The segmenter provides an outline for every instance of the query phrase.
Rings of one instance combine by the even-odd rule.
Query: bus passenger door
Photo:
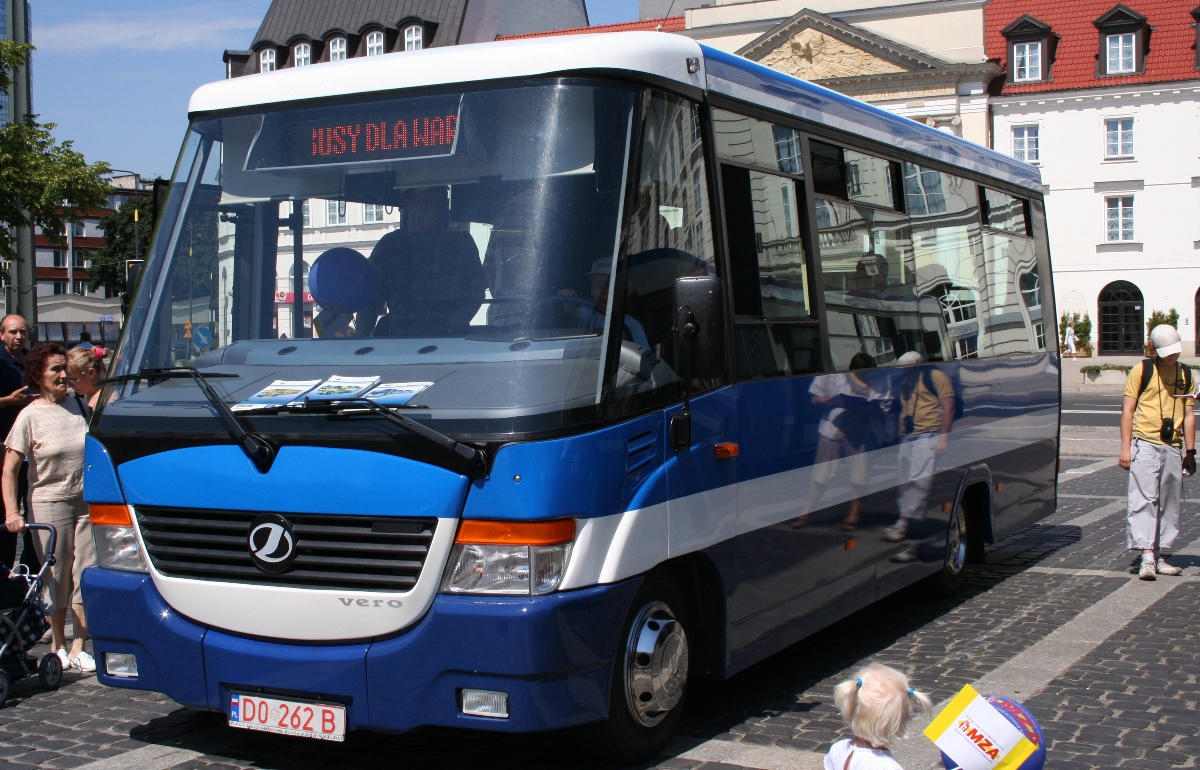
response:
[[[843,548],[842,530],[813,495],[813,468],[821,410],[814,407],[811,374],[822,370],[823,357],[800,212],[805,210],[802,184],[792,176],[723,164],[721,177],[733,300],[740,462],[739,469],[737,539],[738,582],[730,599],[730,652],[736,669],[738,658],[761,658],[797,636],[801,626],[821,611],[811,604],[828,594],[813,590],[863,569],[861,554]],[[800,168],[780,162],[780,170],[799,174]],[[872,586],[865,580],[857,588],[868,593]],[[787,130],[776,126],[773,137]]]

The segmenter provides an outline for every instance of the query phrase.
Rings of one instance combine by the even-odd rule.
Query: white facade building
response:
[[[1092,320],[1091,343],[1096,354],[1141,355],[1151,313],[1177,311],[1186,356],[1196,355],[1200,313],[1200,54],[1197,50],[1199,9],[1182,2],[1079,0],[1070,4],[1031,7],[1020,0],[996,0],[986,9],[989,58],[1000,63],[1005,73],[993,83],[993,148],[1042,167],[1058,312],[1087,313]]]

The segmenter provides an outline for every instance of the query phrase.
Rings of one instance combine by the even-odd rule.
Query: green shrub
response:
[[[1065,352],[1065,345],[1061,344],[1069,323],[1074,322],[1077,344],[1077,350],[1083,355],[1091,355],[1093,349],[1091,343],[1092,323],[1087,311],[1082,314],[1076,312],[1070,313],[1064,312],[1060,315],[1059,334],[1060,352]]]

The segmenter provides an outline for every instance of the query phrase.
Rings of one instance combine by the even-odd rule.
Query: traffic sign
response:
[[[101,323],[110,323],[115,322],[115,316],[111,315],[100,315],[99,319]]]
[[[192,338],[192,343],[199,349],[205,349],[211,344],[211,332],[209,328],[205,326],[200,326],[193,331]]]
[[[185,324],[184,337],[186,339],[191,339],[193,335],[193,329],[191,321],[187,321]]]

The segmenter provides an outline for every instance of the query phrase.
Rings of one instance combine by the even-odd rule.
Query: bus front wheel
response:
[[[686,692],[689,658],[686,609],[681,593],[674,581],[664,576],[652,575],[646,578],[635,597],[625,622],[614,662],[610,691],[609,716],[607,720],[587,726],[589,744],[616,761],[632,764],[649,759],[665,747],[679,722]]]

